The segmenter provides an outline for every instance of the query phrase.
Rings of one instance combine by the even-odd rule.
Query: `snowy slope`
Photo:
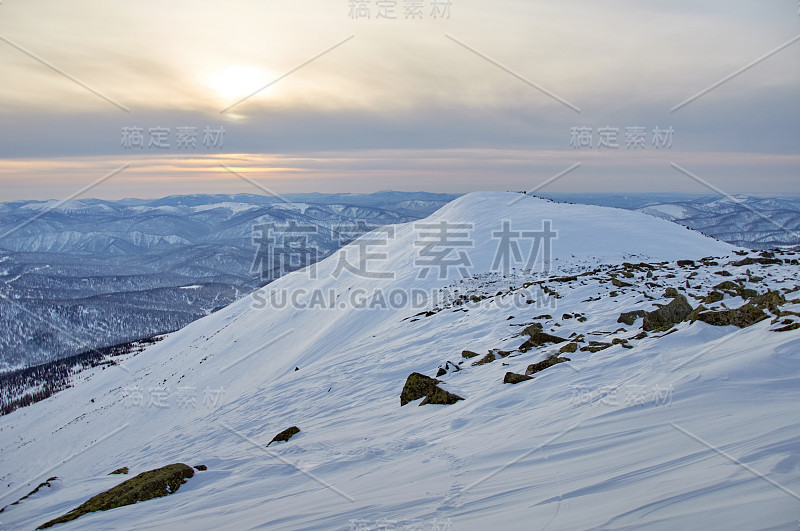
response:
[[[800,331],[776,332],[769,319],[743,329],[682,322],[674,333],[632,340],[642,327],[617,324],[620,311],[655,308],[668,285],[700,298],[722,279],[716,272],[725,268],[735,279],[758,274],[761,288],[790,289],[798,283],[796,266],[726,266],[735,248],[663,220],[628,211],[591,206],[558,204],[513,194],[477,192],[453,201],[424,222],[473,223],[470,278],[419,278],[417,231],[412,223],[398,226],[372,271],[395,274],[387,279],[363,278],[344,272],[335,277],[337,255],[320,263],[316,279],[303,270],[278,279],[256,298],[248,297],[173,334],[117,367],[86,373],[77,386],[0,419],[0,507],[13,502],[50,476],[59,477],[53,486],[0,513],[0,526],[30,530],[121,481],[109,471],[127,465],[133,474],[175,462],[208,465],[173,496],[82,517],[57,528],[328,529],[377,528],[384,524],[461,529],[794,528],[800,513],[800,425],[795,398],[800,381]],[[589,339],[629,338],[631,349],[618,344],[601,351],[569,354],[573,362],[557,365],[518,385],[502,384],[505,371],[517,372],[559,350],[557,346],[517,353],[483,366],[461,365],[462,370],[442,376],[443,387],[465,399],[453,405],[400,406],[398,396],[409,373],[434,375],[438,366],[461,361],[461,350],[517,349],[521,329],[542,315],[545,331],[565,337],[581,333]],[[559,236],[553,243],[552,279],[533,271],[490,272],[503,219],[518,230],[539,230],[547,219]],[[427,307],[357,307],[365,295],[416,290],[432,294],[443,288],[484,298],[470,308],[427,300]],[[653,279],[637,274],[626,287],[612,287],[609,275],[624,262],[659,263]],[[263,448],[276,433],[295,424],[303,430],[290,441]],[[720,265],[685,269],[673,261],[715,256]],[[297,299],[311,308],[276,307],[280,293],[309,295]],[[541,280],[560,295],[554,300],[524,285]],[[333,309],[310,303],[314,291],[332,296]],[[358,243],[344,249],[351,263],[358,263]],[[166,392],[165,407],[150,403],[156,390]],[[142,389],[144,404],[134,404],[134,389]],[[555,276],[585,274],[574,281],[555,280]],[[734,307],[744,301],[728,297],[719,303]],[[195,389],[196,404],[180,401]],[[439,310],[426,317],[414,315],[426,309]],[[271,307],[257,307],[272,293]],[[783,308],[800,313],[798,303]],[[517,293],[531,291],[521,303]]]

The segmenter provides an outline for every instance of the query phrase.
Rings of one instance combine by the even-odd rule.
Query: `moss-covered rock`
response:
[[[617,322],[622,323],[628,325],[633,325],[638,318],[643,318],[646,313],[644,310],[635,310],[637,311],[624,312],[619,315]]]
[[[463,400],[463,398],[459,396],[444,390],[437,386],[436,386],[432,392],[428,394],[425,398],[419,405],[434,404],[447,405],[454,404],[459,401]]]
[[[772,330],[772,331],[777,332],[785,332],[800,329],[800,322],[792,322],[794,323],[785,324],[787,325]]]
[[[731,265],[738,266],[743,266],[757,264],[763,265],[767,265],[782,264],[783,262],[782,260],[777,258],[755,257],[748,257],[738,261],[731,262]]]
[[[519,374],[511,372],[507,372],[504,377],[503,384],[516,384],[525,381],[534,379],[533,377],[526,375]]]
[[[676,288],[672,287],[668,287],[665,291],[664,295],[662,295],[666,298],[674,298],[679,296],[680,294]]]
[[[487,355],[472,364],[474,366],[484,365],[485,364],[490,363],[496,360],[496,356],[494,352],[489,352]]]
[[[417,373],[412,373],[407,379],[406,383],[401,393],[401,407],[412,401],[421,398],[426,398],[418,405],[433,404],[451,404],[464,399],[438,387],[439,380]]]
[[[525,373],[526,377],[546,369],[560,363],[571,361],[569,358],[561,357],[556,356],[558,355],[553,355],[547,359],[537,363],[529,365],[526,369]]]
[[[668,304],[645,314],[643,322],[643,331],[665,331],[671,328],[675,324],[679,323],[686,319],[691,313],[693,309],[684,296],[679,294]]]
[[[169,495],[175,493],[185,481],[194,475],[193,468],[183,463],[178,463],[142,473],[106,491],[95,496],[71,511],[38,527],[37,529],[45,529],[57,524],[72,521],[85,514],[99,511],[103,511]]]
[[[721,311],[711,311],[701,312],[697,315],[697,319],[708,324],[716,326],[727,326],[732,325],[742,328],[750,326],[769,317],[758,305],[752,303],[748,303],[736,309]]]
[[[528,335],[529,339],[524,342],[518,349],[522,352],[526,352],[533,348],[544,346],[548,344],[555,344],[568,341],[566,339],[543,332],[543,328],[541,323],[533,323],[533,324],[524,329],[523,333]]]
[[[604,342],[590,341],[588,345],[585,346],[580,349],[581,351],[585,351],[593,353],[606,349],[612,346],[612,344]]]
[[[126,475],[130,472],[128,467],[121,467],[109,473],[109,475],[116,475],[121,474]]]
[[[624,287],[630,287],[633,285],[632,284],[618,280],[616,277],[612,277],[611,281],[612,285],[619,288]]]
[[[415,372],[408,377],[400,396],[402,406],[412,401],[425,397],[434,390],[439,382],[437,379]]]
[[[297,426],[293,426],[286,429],[281,432],[274,437],[267,446],[275,442],[285,442],[289,441],[292,437],[301,431]]]
[[[195,465],[194,468],[199,471],[205,471],[207,470],[207,466],[202,464],[198,465]]]
[[[562,346],[559,350],[560,353],[573,353],[577,351],[578,345],[576,342],[571,342],[567,344]]]
[[[711,292],[704,298],[702,300],[703,303],[710,304],[724,300],[724,294],[721,292],[716,290]]]
[[[462,350],[462,357],[467,359],[479,356],[479,354],[468,350],[464,350],[463,352]]]

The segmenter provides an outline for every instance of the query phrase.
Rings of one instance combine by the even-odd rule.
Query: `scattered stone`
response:
[[[71,511],[38,527],[37,529],[45,529],[57,524],[72,521],[85,514],[99,511],[103,511],[169,495],[175,493],[185,481],[194,476],[194,470],[186,464],[178,463],[142,473],[106,491],[95,496]]]
[[[207,466],[202,464],[198,465],[195,465],[194,468],[199,471],[205,471],[207,470]]]
[[[676,264],[680,267],[687,267],[694,266],[695,262],[692,260],[678,260]]]
[[[537,363],[529,365],[525,371],[525,375],[529,376],[536,373],[548,368],[554,365],[565,362],[572,361],[568,358],[562,357],[558,357],[557,355],[553,355],[548,358],[547,359]]]
[[[128,467],[121,467],[109,473],[109,475],[116,475],[121,474],[126,475],[130,472]]]
[[[462,350],[462,357],[467,358],[467,359],[479,356],[479,354],[468,350],[464,350],[463,352]]]
[[[298,427],[294,426],[281,432],[272,439],[267,445],[268,446],[274,442],[285,442],[289,441],[292,437],[301,431]]]
[[[781,264],[784,262],[782,260],[777,258],[761,257],[756,258],[752,257],[748,257],[738,261],[732,262],[731,261],[731,265],[738,266],[743,266],[756,264],[765,265],[770,265]]]
[[[632,284],[621,281],[614,277],[611,280],[612,285],[619,288],[624,287],[630,287],[633,285]]]
[[[578,345],[576,342],[571,342],[567,344],[562,346],[559,351],[561,353],[573,353],[577,351]]]
[[[540,347],[549,344],[566,342],[566,339],[543,332],[543,326],[539,323],[534,323],[523,330],[523,333],[528,335],[529,339],[522,344],[519,348],[520,352],[526,352],[535,347]]]
[[[473,366],[477,366],[487,364],[492,362],[495,361],[496,357],[494,353],[495,352],[489,352],[488,354],[481,359],[477,361],[472,364]]]
[[[581,348],[580,351],[587,351],[593,353],[606,349],[612,346],[612,344],[603,342],[590,341],[588,345]]]
[[[525,381],[534,379],[533,377],[526,375],[519,374],[511,372],[506,372],[504,378],[503,383],[508,384],[516,384]]]

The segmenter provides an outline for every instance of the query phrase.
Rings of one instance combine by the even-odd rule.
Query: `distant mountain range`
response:
[[[316,260],[323,258],[350,241],[337,231],[346,226],[351,240],[355,223],[361,222],[361,229],[422,219],[458,196],[426,193],[381,192],[373,194],[293,194],[278,198],[251,194],[174,196],[153,200],[129,199],[114,201],[83,199],[59,204],[55,201],[19,201],[0,204],[0,370],[48,361],[96,348],[176,330],[227,305],[269,281],[253,265],[258,247],[254,242],[254,225],[269,224],[315,227],[306,244],[313,246]]]

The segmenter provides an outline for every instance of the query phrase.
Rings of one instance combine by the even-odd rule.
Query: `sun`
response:
[[[207,84],[214,91],[221,100],[227,101],[231,101],[248,96],[257,91],[275,79],[270,72],[263,69],[249,66],[229,66],[220,70],[209,76]]]

